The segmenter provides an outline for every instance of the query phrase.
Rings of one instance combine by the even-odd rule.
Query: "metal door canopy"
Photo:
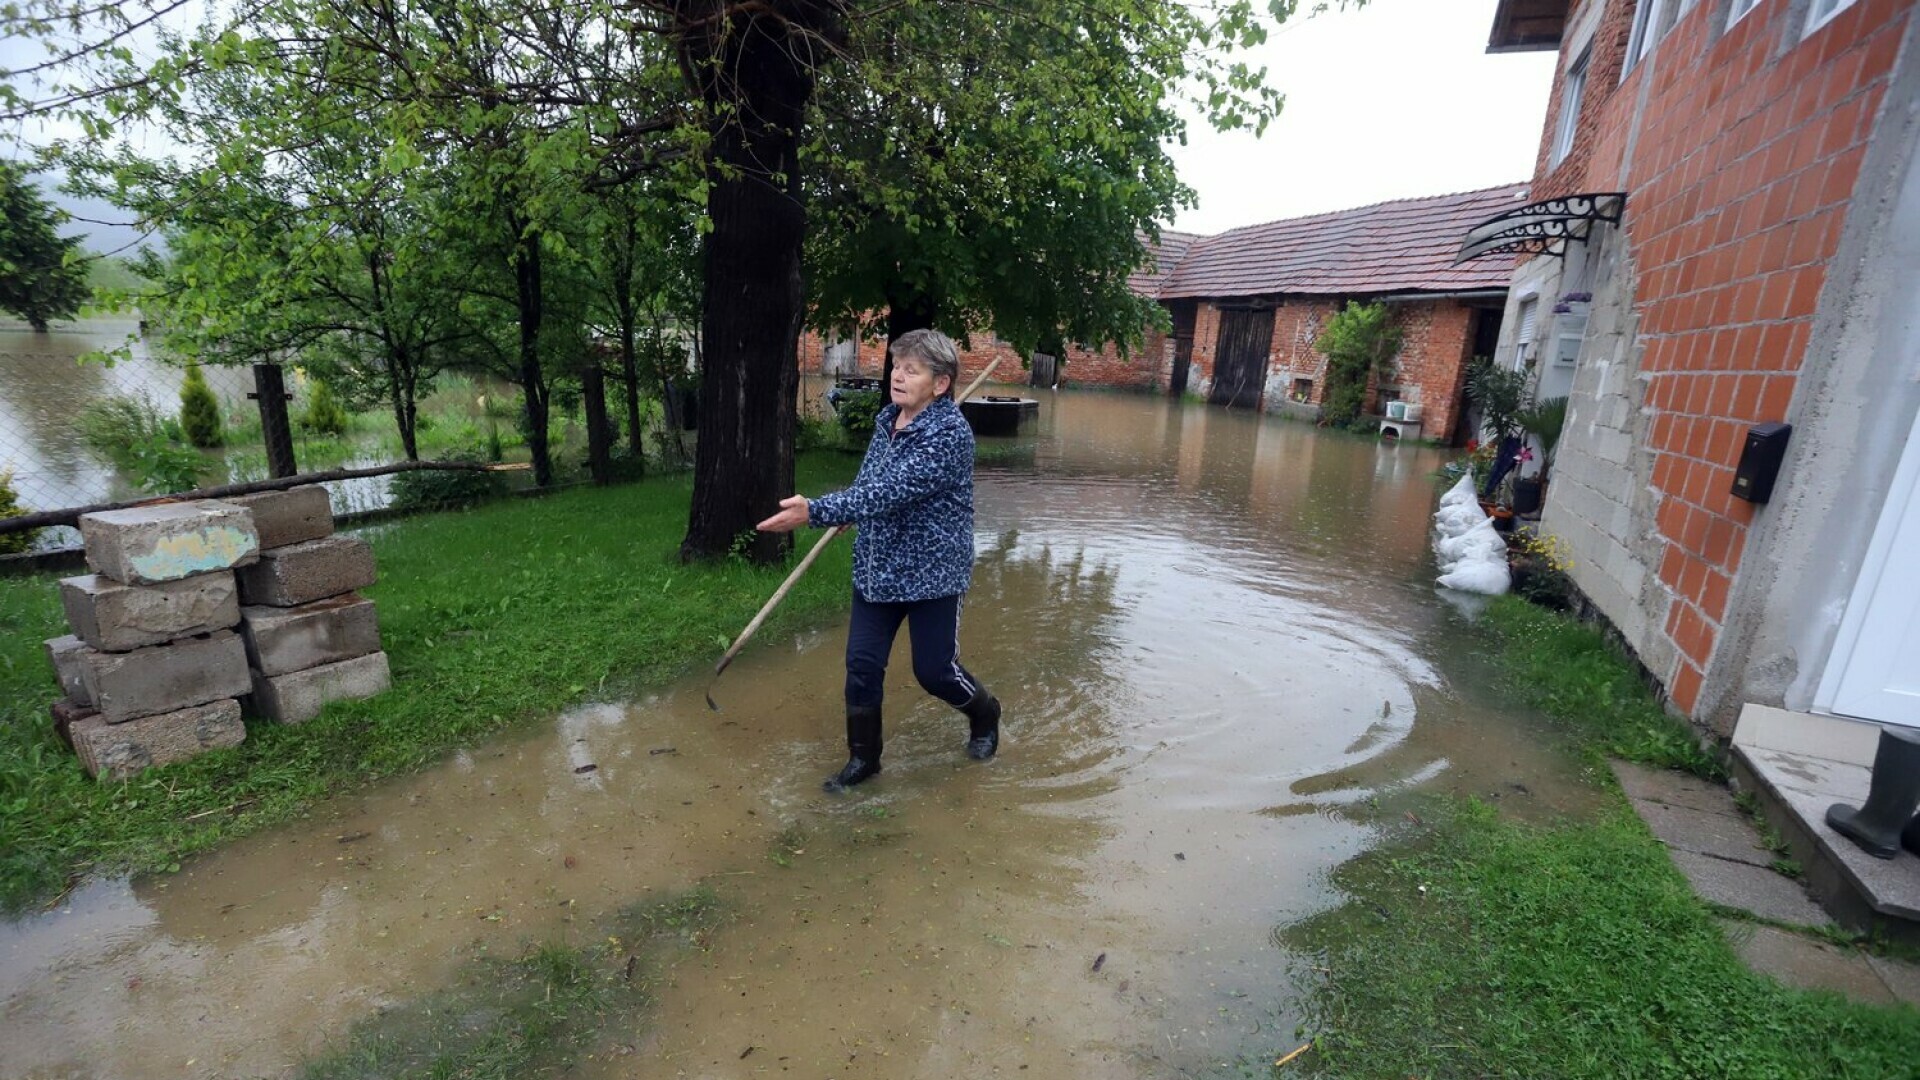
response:
[[[1482,256],[1505,253],[1525,253],[1564,256],[1568,241],[1586,241],[1595,223],[1619,224],[1622,216],[1626,194],[1622,192],[1580,194],[1542,200],[1502,213],[1474,227],[1468,234],[1454,261],[1455,265]]]

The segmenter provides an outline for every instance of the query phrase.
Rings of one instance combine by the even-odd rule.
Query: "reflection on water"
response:
[[[0,929],[0,1074],[120,1077],[282,1074],[382,1005],[434,991],[469,957],[599,934],[620,906],[706,882],[733,914],[710,947],[678,962],[649,1017],[615,1020],[598,1055],[572,1070],[583,1077],[799,1075],[884,1078],[973,1076],[999,1070],[1051,1077],[1186,1077],[1293,1042],[1287,964],[1269,930],[1337,902],[1327,875],[1373,840],[1369,803],[1382,793],[1416,784],[1495,796],[1520,790],[1539,814],[1578,806],[1588,795],[1517,718],[1477,694],[1457,614],[1434,596],[1425,535],[1440,452],[1319,433],[1300,425],[1134,396],[1045,394],[1039,431],[978,470],[978,567],[960,638],[967,663],[1007,704],[1002,756],[982,766],[964,759],[965,722],[915,687],[903,639],[888,678],[886,773],[848,799],[821,795],[817,782],[842,760],[842,624],[749,649],[715,692],[725,712],[707,712],[699,677],[638,702],[585,704],[522,736],[475,747],[420,776],[330,804],[311,821],[239,842],[162,880],[93,884],[59,911]]]

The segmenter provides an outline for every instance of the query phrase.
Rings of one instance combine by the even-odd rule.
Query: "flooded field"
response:
[[[568,1075],[591,1077],[1171,1077],[1234,1074],[1294,1040],[1291,993],[1312,971],[1273,943],[1273,929],[1340,902],[1326,876],[1378,836],[1377,803],[1410,786],[1475,794],[1542,816],[1583,806],[1594,796],[1528,725],[1483,692],[1462,616],[1434,591],[1426,534],[1442,452],[1321,433],[1303,425],[1141,397],[1044,392],[1039,433],[986,445],[978,483],[978,563],[961,635],[965,663],[1005,701],[1002,754],[984,765],[964,757],[965,721],[913,685],[903,633],[888,682],[886,772],[845,798],[821,794],[818,782],[843,761],[841,626],[755,642],[714,689],[723,711],[708,712],[698,676],[640,700],[587,702],[516,738],[472,747],[421,775],[322,806],[308,822],[245,839],[162,878],[91,883],[56,910],[0,929],[0,1075],[43,1077],[289,1076],[380,1011],[435,993],[478,955],[512,956],[539,942],[592,943],[621,907],[705,886],[725,912],[722,924],[667,971],[652,1009],[613,1021]]]

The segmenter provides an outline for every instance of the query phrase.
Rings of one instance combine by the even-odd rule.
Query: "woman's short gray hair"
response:
[[[959,377],[959,362],[955,343],[942,333],[931,329],[918,329],[903,334],[891,344],[896,364],[906,355],[915,356],[925,363],[934,377],[946,376],[951,383],[945,396],[952,397]]]

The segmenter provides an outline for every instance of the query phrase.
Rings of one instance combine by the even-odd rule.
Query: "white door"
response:
[[[1920,422],[1917,418],[1914,432],[1909,436],[1838,635],[1819,697],[1833,713],[1874,721],[1920,727]]]

